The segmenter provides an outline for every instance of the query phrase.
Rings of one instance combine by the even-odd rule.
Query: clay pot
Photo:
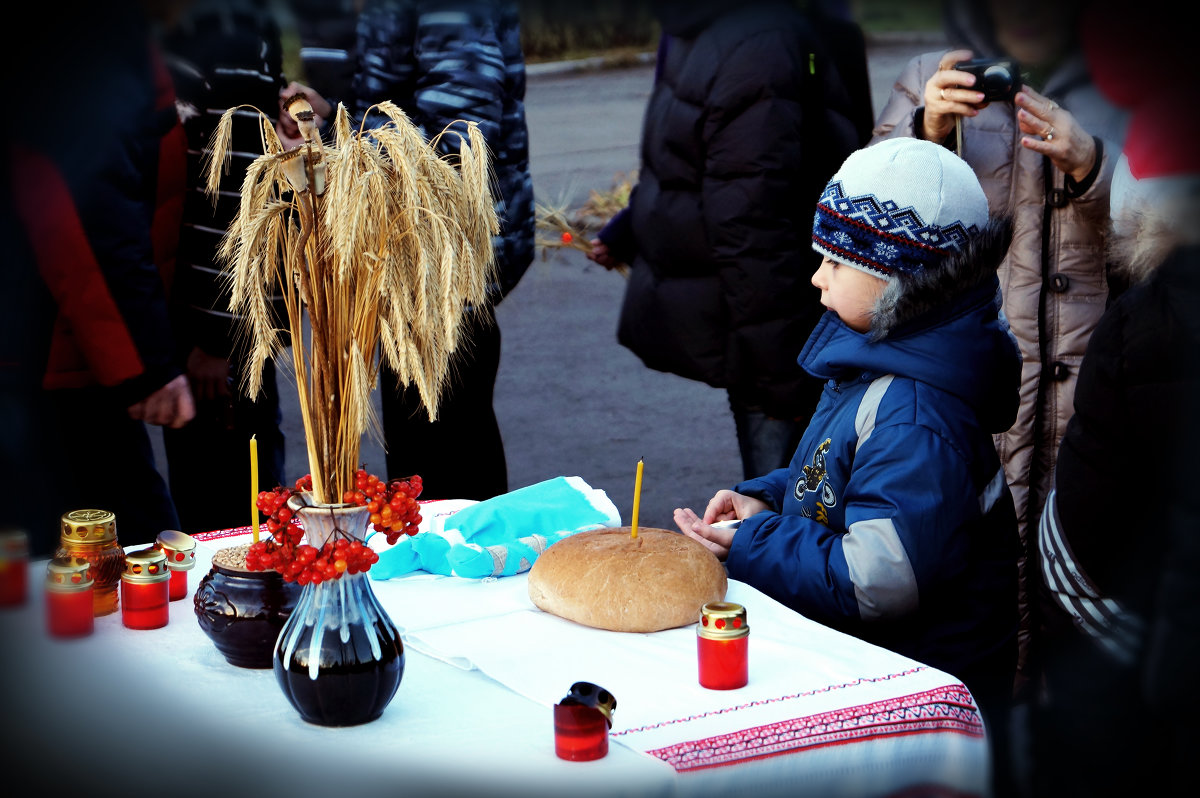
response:
[[[200,626],[230,664],[245,668],[268,669],[273,667],[273,650],[279,634],[295,607],[301,592],[299,584],[286,582],[275,570],[251,571],[244,567],[244,555],[248,544],[219,550],[214,556],[211,569],[198,585],[193,597],[194,609]]]

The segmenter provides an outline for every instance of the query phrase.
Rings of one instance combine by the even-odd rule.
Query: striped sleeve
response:
[[[1042,577],[1056,605],[1073,619],[1075,627],[1090,638],[1107,654],[1119,663],[1127,665],[1132,663],[1145,635],[1145,621],[1113,599],[1105,597],[1089,578],[1075,558],[1061,524],[1057,508],[1057,491],[1051,491],[1044,506],[1038,529],[1038,543]]]

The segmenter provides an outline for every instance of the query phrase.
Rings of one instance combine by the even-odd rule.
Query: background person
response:
[[[946,6],[947,32],[955,49],[918,55],[904,68],[883,111],[877,116],[875,142],[901,136],[923,138],[959,151],[978,176],[993,212],[1013,218],[1013,242],[999,270],[1005,315],[1019,343],[1022,357],[1021,406],[1014,425],[996,435],[997,446],[1016,505],[1022,540],[1020,609],[1021,613],[1020,656],[1015,690],[1023,705],[1031,698],[1035,675],[1033,637],[1036,630],[1036,522],[1050,488],[1059,442],[1071,413],[1074,388],[1087,340],[1115,289],[1105,257],[1109,185],[1127,114],[1106,100],[1095,88],[1080,46],[1079,31],[1084,4],[1078,0],[952,0]],[[1013,101],[984,103],[971,75],[952,68],[970,57],[1003,57],[1017,60],[1024,86]]]
[[[76,509],[97,508],[116,513],[118,539],[123,545],[152,544],[161,530],[179,526],[168,487],[158,472],[145,423],[178,428],[195,414],[192,394],[175,351],[166,298],[183,197],[185,143],[176,112],[172,86],[153,41],[150,19],[139,2],[82,5],[65,15],[56,7],[27,7],[27,29],[4,50],[6,72],[26,76],[13,87],[15,107],[31,111],[75,102],[73,124],[10,124],[2,136],[6,202],[13,214],[7,222],[9,291],[5,303],[27,325],[5,340],[2,371],[6,405],[17,413],[5,419],[1,502],[29,533],[32,557],[51,557],[58,542],[60,515]],[[89,76],[83,92],[80,75]]]
[[[326,98],[319,86],[289,85],[280,96],[302,91],[308,96],[315,112],[327,125],[339,101],[367,125],[386,123],[384,116],[367,113],[372,105],[390,99],[430,138],[450,127],[437,143],[439,152],[455,160],[466,121],[477,123],[489,147],[496,182],[493,188],[502,229],[494,241],[499,278],[490,288],[487,306],[469,308],[463,342],[456,353],[452,379],[439,403],[437,421],[430,421],[414,386],[405,387],[385,364],[380,370],[381,400],[388,476],[422,475],[424,487],[422,497],[486,499],[509,490],[504,444],[492,403],[501,350],[500,330],[493,309],[514,289],[534,258],[535,220],[524,105],[525,69],[517,4],[510,2],[482,3],[465,0],[368,0],[360,11],[355,49],[356,67],[350,98]],[[283,135],[295,137],[295,121],[284,111],[280,120]]]
[[[260,0],[195,0],[162,32],[161,41],[174,85],[188,144],[187,187],[171,303],[177,345],[197,406],[197,416],[181,428],[163,430],[169,480],[182,531],[189,533],[243,526],[251,520],[246,502],[247,462],[251,435],[257,439],[259,490],[268,490],[285,483],[285,444],[275,366],[269,361],[264,368],[262,394],[251,398],[243,392],[247,354],[242,318],[230,313],[229,283],[216,254],[241,201],[241,184],[251,163],[262,154],[259,114],[250,108],[236,113],[231,128],[231,158],[215,200],[206,193],[204,177],[210,138],[226,109],[245,104],[269,113],[275,109],[279,87],[283,85],[281,32],[272,11]],[[282,296],[277,293],[273,307],[280,329],[286,330]]]
[[[663,31],[655,82],[645,115],[638,179],[626,207],[598,234],[588,258],[609,268],[627,262],[631,267],[617,328],[617,339],[650,367],[727,390],[746,478],[786,464],[817,401],[821,386],[798,367],[793,357],[822,311],[808,278],[817,261],[801,231],[807,227],[822,187],[844,158],[863,143],[854,125],[856,106],[814,28],[793,3],[762,0],[733,4],[712,0],[660,0],[651,4]]]

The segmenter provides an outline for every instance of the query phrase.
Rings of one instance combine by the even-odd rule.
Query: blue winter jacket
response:
[[[1002,233],[923,285],[893,286],[876,310],[874,330],[863,335],[850,329],[831,310],[822,317],[798,358],[805,370],[828,381],[817,409],[789,466],[735,486],[734,491],[760,498],[773,508],[742,521],[727,558],[729,575],[754,586],[809,617],[967,679],[985,670],[990,678],[1011,680],[1015,662],[1017,525],[1012,501],[991,435],[1007,428],[1016,414],[1020,358],[1016,344],[1000,314],[996,250],[1007,237]]]

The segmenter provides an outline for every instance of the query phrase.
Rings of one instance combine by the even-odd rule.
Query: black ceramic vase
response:
[[[366,573],[343,574],[340,578],[304,585],[295,609],[277,638],[273,658],[274,672],[282,691],[304,720],[321,726],[352,726],[376,720],[394,697],[403,674],[405,660],[404,649],[398,630],[377,600]],[[370,518],[368,509],[357,505],[303,505],[307,495],[293,496],[292,506],[297,510],[309,544],[321,548],[327,540],[339,535],[362,541]]]
[[[198,584],[193,597],[194,609],[199,625],[230,664],[246,668],[264,669],[272,667],[274,644],[303,591],[298,584],[286,582],[275,570],[251,571],[241,565],[236,551],[244,546],[221,550],[214,556],[211,569]]]

